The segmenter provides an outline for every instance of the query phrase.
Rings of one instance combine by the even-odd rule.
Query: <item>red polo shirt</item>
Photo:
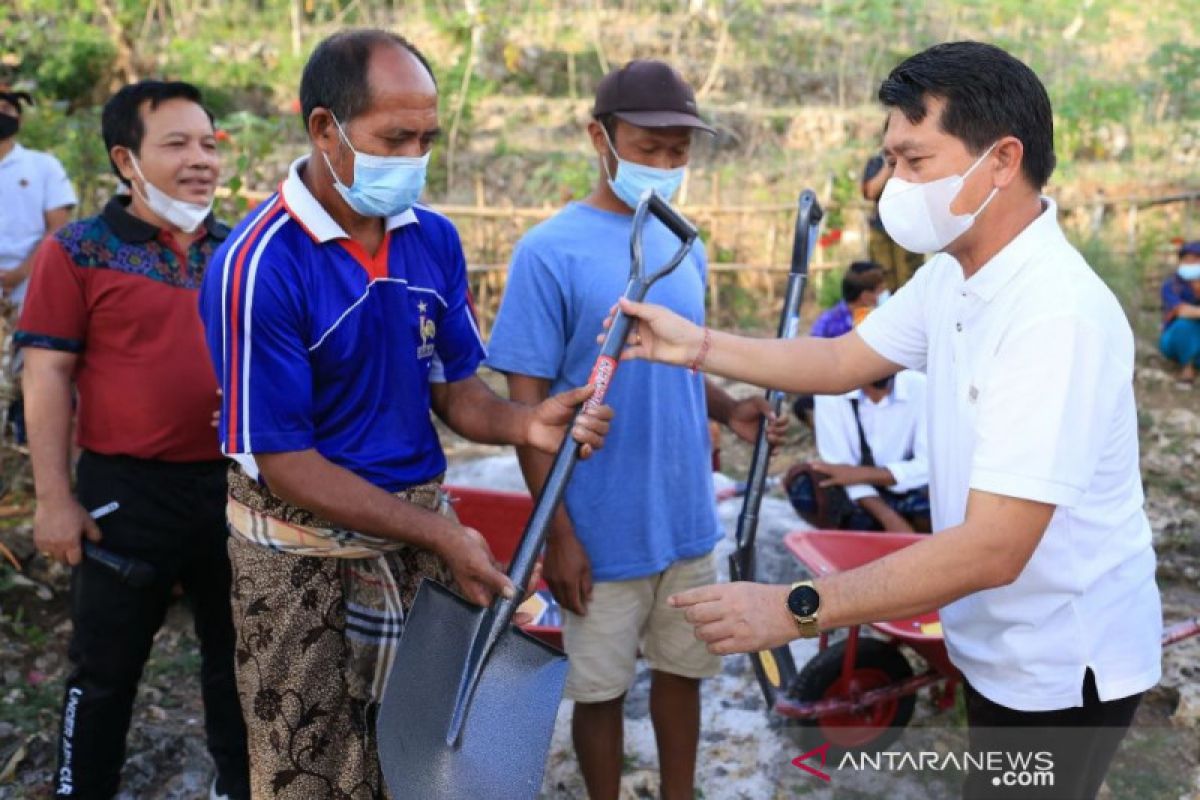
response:
[[[229,231],[209,216],[202,235],[184,252],[174,237],[127,212],[128,198],[113,198],[100,215],[68,224],[41,245],[35,257],[27,296],[14,339],[18,345],[78,353],[75,376],[78,393],[78,445],[93,452],[175,462],[191,462],[221,458],[217,434],[210,421],[218,407],[217,385],[197,308],[198,291],[209,257]]]

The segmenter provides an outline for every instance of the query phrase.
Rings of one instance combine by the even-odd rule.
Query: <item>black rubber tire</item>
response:
[[[896,699],[896,710],[886,727],[880,726],[878,736],[856,746],[847,746],[831,741],[819,719],[803,720],[788,728],[792,737],[806,752],[830,741],[830,756],[867,748],[873,751],[885,748],[899,737],[911,719],[914,711],[916,698],[914,693]],[[788,691],[788,697],[794,701],[809,702],[820,700],[841,676],[846,644],[844,640],[820,652],[805,664]],[[912,677],[914,673],[908,661],[895,645],[877,639],[859,637],[855,669],[870,669],[885,673],[892,682],[897,683]]]

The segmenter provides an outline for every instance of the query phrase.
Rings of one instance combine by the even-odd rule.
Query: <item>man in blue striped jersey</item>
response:
[[[317,46],[304,70],[299,93],[312,153],[294,163],[278,191],[245,219],[214,255],[201,292],[201,312],[223,396],[220,430],[223,451],[232,458],[229,501],[239,690],[249,730],[252,792],[256,798],[379,797],[383,792],[375,749],[374,718],[407,609],[423,577],[454,584],[466,598],[481,605],[514,590],[478,532],[456,523],[438,488],[446,463],[429,413],[432,409],[452,430],[474,441],[556,450],[576,406],[591,393],[585,386],[532,406],[499,399],[474,373],[486,355],[469,303],[465,262],[457,231],[447,218],[417,204],[438,126],[436,80],[415,46],[390,32],[363,30],[338,33]],[[581,416],[573,434],[587,450],[600,446],[612,412],[604,408]]]

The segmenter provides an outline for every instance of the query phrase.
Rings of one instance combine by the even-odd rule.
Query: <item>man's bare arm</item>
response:
[[[591,387],[582,387],[564,392],[533,406],[500,398],[476,374],[465,379],[451,383],[434,384],[432,388],[432,406],[435,413],[455,432],[472,441],[489,444],[527,445],[549,453],[557,452],[566,429],[574,420],[572,436],[583,445],[583,458],[601,447],[612,416],[611,408],[603,406],[575,416],[575,408],[591,395]]]
[[[709,349],[704,362],[705,372],[757,385],[794,393],[841,394],[899,371],[902,367],[884,358],[867,346],[855,331],[834,339],[804,337],[788,340],[751,338],[712,330]]]
[[[81,537],[86,536],[96,542],[100,537],[99,529],[74,496],[71,489],[71,446],[73,377],[78,357],[75,353],[26,346],[23,385],[26,419],[37,501],[34,523],[34,546],[51,558],[73,565],[81,561]]]
[[[819,619],[822,630],[878,621],[911,617],[940,608],[953,601],[982,590],[1003,586],[1016,580],[1036,549],[1056,508],[1051,505],[978,491],[970,492],[965,522],[859,568],[820,578],[813,582],[821,596]],[[741,582],[703,587],[674,596],[671,604],[686,609],[687,619],[697,626],[697,636],[707,642],[711,651],[722,654],[756,651],[776,646],[799,636],[785,603],[790,587]]]
[[[854,330],[836,339],[809,337],[788,340],[745,337],[703,328],[660,306],[621,299],[619,308],[635,320],[632,342],[623,353],[622,359],[641,358],[656,362],[687,366],[701,359],[704,372],[791,393],[840,394],[896,373],[902,366],[884,358],[869,347]],[[611,314],[604,324],[609,328],[613,318]]]

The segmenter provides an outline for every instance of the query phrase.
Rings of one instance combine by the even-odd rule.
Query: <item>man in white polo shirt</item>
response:
[[[951,660],[963,671],[973,750],[1051,750],[1054,786],[1028,790],[1036,797],[1093,798],[1143,693],[1160,679],[1161,614],[1149,524],[1144,514],[1133,387],[1134,339],[1118,301],[1062,234],[1054,202],[1040,194],[1054,167],[1051,105],[1041,82],[1029,68],[998,48],[972,41],[938,45],[905,60],[885,80],[878,95],[889,111],[883,151],[894,169],[879,209],[890,236],[912,251],[939,253],[857,329],[837,339],[757,340],[707,331],[653,305],[622,304],[639,322],[627,355],[697,367],[726,377],[795,392],[838,393],[907,367],[926,372],[934,536],[863,567],[788,587],[740,583],[697,588],[673,598],[715,653],[757,651],[840,626],[905,617],[940,608]],[[967,797],[1011,796],[999,774],[977,769],[963,788]],[[1020,726],[1022,739],[1002,735]]]
[[[70,219],[71,210],[77,202],[73,188],[61,164],[52,154],[23,148],[17,141],[21,119],[22,104],[30,103],[30,95],[0,87],[0,196],[5,210],[0,216],[0,288],[8,298],[19,305],[23,300],[34,250],[44,237],[53,233]]]
[[[5,316],[11,325],[23,302],[35,251],[44,238],[51,235],[68,222],[77,200],[68,176],[59,161],[51,154],[24,148],[17,141],[21,122],[22,106],[32,103],[28,93],[0,85],[0,209],[0,292],[12,305],[3,304]],[[7,410],[7,420],[17,444],[25,444],[24,410],[20,382],[21,354],[18,350],[9,367],[15,395]]]

